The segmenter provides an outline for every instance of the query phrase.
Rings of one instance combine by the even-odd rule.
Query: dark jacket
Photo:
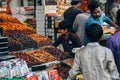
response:
[[[69,8],[65,11],[63,15],[64,15],[64,19],[68,21],[70,24],[71,22],[71,26],[68,28],[69,32],[70,32],[74,31],[72,29],[73,23],[76,17],[79,13],[83,13],[82,12],[80,9],[72,7]]]
[[[53,46],[57,47],[60,43],[61,45],[62,43],[64,51],[69,52],[71,52],[73,48],[77,47],[81,47],[81,45],[80,40],[78,36],[70,32],[69,31],[68,38],[67,40],[65,37],[65,35],[63,35],[59,36],[57,40],[54,42]]]

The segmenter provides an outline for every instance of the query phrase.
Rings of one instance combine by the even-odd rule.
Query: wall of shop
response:
[[[21,0],[11,0],[10,3],[10,7],[22,6],[21,5]]]
[[[24,6],[28,6],[28,0],[23,0],[23,4]]]
[[[37,6],[36,6],[36,23],[37,25],[36,25],[36,32],[37,32],[37,34],[45,35],[45,6],[44,6],[45,3],[44,3],[44,0],[41,0],[42,5],[40,5],[37,3]],[[38,2],[38,1],[37,1]]]

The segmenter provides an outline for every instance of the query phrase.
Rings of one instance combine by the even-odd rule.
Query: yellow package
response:
[[[83,75],[82,74],[78,74],[77,77],[78,78],[80,79],[78,80],[83,80]]]

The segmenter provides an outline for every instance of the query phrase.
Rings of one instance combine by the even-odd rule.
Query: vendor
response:
[[[62,44],[63,48],[65,52],[71,52],[73,48],[77,47],[81,47],[81,44],[78,36],[73,33],[72,33],[68,31],[68,27],[70,27],[70,24],[65,20],[64,20],[60,22],[58,26],[58,33],[59,31],[61,35],[58,37],[58,38],[53,44],[53,46],[57,47],[58,45]]]

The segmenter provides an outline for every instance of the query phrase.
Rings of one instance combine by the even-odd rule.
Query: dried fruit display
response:
[[[0,13],[0,26],[3,27],[3,28],[5,32],[5,34],[10,35],[8,34],[12,34],[8,31],[13,31],[18,32],[24,34],[31,34],[35,33],[35,30],[32,28],[28,27],[28,26],[21,23],[20,22],[17,18],[14,17],[4,13]]]
[[[37,43],[26,35],[20,34],[14,34],[14,36],[12,38],[18,41],[22,44],[24,50],[25,49],[32,48],[36,48],[37,47]]]
[[[58,63],[56,68],[53,69],[57,69],[59,76],[63,78],[64,79],[66,79],[68,77],[69,73],[69,71],[71,67],[67,65],[66,64],[61,62],[59,65]]]
[[[19,33],[18,33],[14,31],[9,31],[12,33],[8,35],[10,36],[8,37],[13,38],[9,40],[10,44],[9,42],[9,48],[10,50],[8,51],[14,51],[23,50],[29,48],[37,48],[50,45],[51,44],[51,40],[47,37],[42,36],[37,34],[26,35]],[[18,47],[14,47],[17,46],[17,45],[19,44],[23,47],[20,47],[23,49],[18,48],[19,49],[15,49]],[[16,42],[16,45],[14,45],[15,44]],[[12,43],[13,41],[13,44]]]
[[[36,19],[34,18],[30,18],[32,19],[28,19],[25,21],[23,23],[30,27],[33,27],[31,28],[36,29]]]
[[[21,43],[18,41],[9,37],[8,40],[8,48],[10,52],[13,51],[23,50],[21,49],[23,48]]]
[[[42,63],[38,61],[38,60],[31,56],[27,54],[25,53],[27,52],[12,52],[9,54],[16,56],[18,58],[25,60],[27,62],[28,66],[31,66],[37,64],[38,64]]]
[[[4,35],[12,38],[16,35],[18,34],[22,34],[21,33],[17,31],[7,30],[9,31],[5,31]],[[9,33],[10,33],[10,34],[9,35]]]
[[[27,34],[31,34],[35,33],[35,30],[34,29],[27,26],[21,23],[17,23],[5,22],[0,22],[0,26],[3,27],[4,31],[5,29],[5,34],[7,34],[6,37],[8,34],[8,37],[10,33],[11,35],[10,31],[15,31],[13,32],[21,33],[27,35]]]
[[[72,58],[68,59],[67,59],[62,62],[70,66],[71,68],[74,62],[74,59]]]
[[[20,21],[15,17],[9,15],[5,13],[0,13],[0,18],[7,22],[7,21],[16,23],[20,23]]]
[[[69,53],[63,51],[57,48],[51,47],[44,47],[46,48],[42,48],[49,53],[54,56],[59,60],[63,60],[71,57],[69,54]]]
[[[52,44],[52,42],[50,38],[37,34],[31,34],[27,36],[31,37],[30,38],[37,42],[39,48],[40,47],[50,45]]]
[[[43,50],[33,50],[35,51],[30,51],[26,53],[28,54],[36,59],[41,62],[46,63],[44,62],[49,62],[57,60],[57,59],[45,51]]]

